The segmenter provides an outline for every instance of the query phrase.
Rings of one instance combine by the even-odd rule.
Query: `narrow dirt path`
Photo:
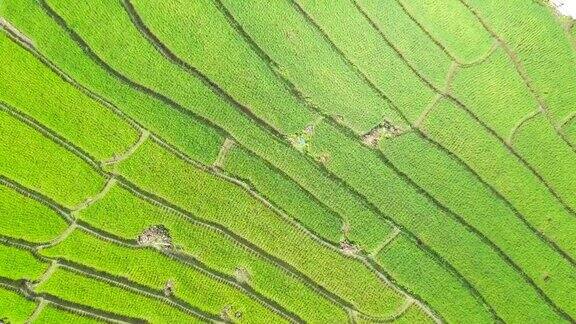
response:
[[[228,151],[234,146],[235,142],[231,139],[230,138],[226,138],[223,143],[216,159],[214,163],[213,162],[213,166],[221,170],[224,166]]]

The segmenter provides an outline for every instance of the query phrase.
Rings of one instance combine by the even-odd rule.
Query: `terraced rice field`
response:
[[[560,15],[544,1],[508,0],[93,0],[0,0],[0,323],[193,323],[198,322],[309,323],[567,323],[576,321],[576,22]]]

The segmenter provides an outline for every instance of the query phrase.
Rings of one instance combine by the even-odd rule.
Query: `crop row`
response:
[[[348,182],[366,195],[379,209],[388,211],[399,222],[418,235],[424,243],[429,245],[459,270],[494,305],[502,307],[512,298],[531,298],[530,304],[538,304],[539,297],[548,298],[502,250],[485,236],[478,228],[487,229],[486,225],[469,218],[470,214],[465,218],[435,201],[430,195],[422,199],[419,192],[413,189],[400,179],[395,179],[392,175],[392,170],[386,167],[376,155],[362,152],[362,147],[337,132],[328,124],[317,128],[315,136],[311,141],[311,151],[317,154],[328,153],[331,157],[327,167],[339,173]],[[493,278],[507,277],[506,284],[516,285],[506,289],[506,299],[500,299],[502,292],[492,295],[487,293],[497,287],[503,288],[504,284],[499,280],[491,283],[484,279],[486,271],[494,271]],[[347,169],[346,163],[363,166],[357,169]],[[531,260],[532,253],[520,256],[520,260]],[[396,197],[402,197],[402,208],[397,207]],[[497,233],[490,229],[489,234],[493,239],[497,238]],[[459,250],[453,250],[454,243],[458,242]],[[568,263],[568,271],[572,268]],[[555,253],[552,249],[548,253]],[[483,257],[485,261],[478,261]],[[487,269],[480,270],[483,266]]]
[[[424,82],[416,76],[397,54],[393,48],[383,41],[381,36],[369,23],[351,1],[344,0],[332,1],[320,1],[288,0],[280,3],[293,3],[306,19],[306,24],[314,26],[318,34],[323,35],[325,40],[349,65],[353,69],[367,81],[362,82],[369,88],[373,89],[390,104],[390,100],[397,107],[402,107],[402,112],[398,116],[411,122],[417,119],[421,111],[435,94]],[[383,117],[371,126],[375,126],[385,120],[401,131],[407,127],[404,123]],[[310,66],[315,63],[309,60],[305,66]],[[271,28],[266,28],[270,34]],[[319,109],[326,109],[323,105]],[[251,21],[256,18],[251,16]],[[414,93],[419,93],[415,97]]]
[[[309,321],[345,321],[346,314],[340,309],[317,295],[306,286],[294,279],[292,274],[262,260],[257,253],[246,250],[237,242],[223,236],[219,233],[176,212],[168,210],[164,207],[141,200],[127,189],[115,186],[106,197],[79,215],[84,220],[97,227],[122,237],[129,238],[134,238],[152,225],[161,224],[168,229],[175,245],[182,250],[223,273],[233,275],[239,271],[247,272],[246,284],[263,293],[276,299],[288,308],[298,312]],[[305,305],[315,304],[315,310],[311,312],[305,312]],[[123,218],[109,219],[108,214],[123,215]]]
[[[325,247],[320,246],[313,240],[302,232],[296,229],[261,203],[256,202],[249,194],[237,187],[224,182],[185,163],[153,143],[149,143],[134,155],[119,166],[120,173],[138,186],[159,196],[167,198],[173,203],[205,219],[224,224],[252,242],[294,265],[307,275],[331,290],[350,299],[356,304],[366,307],[365,311],[381,314],[394,309],[398,298],[393,291],[385,288],[373,274],[359,264]],[[339,278],[326,275],[335,271],[339,273]],[[362,282],[362,288],[356,286]]]
[[[359,165],[364,165],[361,163],[356,163]],[[336,173],[338,173],[337,171]],[[378,187],[377,185],[376,187]]]
[[[404,10],[420,24],[424,30],[428,31],[433,39],[435,39],[445,47],[455,61],[465,64],[476,60],[489,50],[492,45],[491,35],[484,30],[481,24],[477,22],[467,8],[456,0],[451,0],[439,2],[434,1],[394,0],[400,3]],[[450,12],[450,16],[442,14],[446,12]]]
[[[543,235],[541,230],[533,227],[512,207],[503,200],[497,198],[491,188],[480,185],[476,179],[474,174],[461,166],[439,149],[429,146],[415,135],[410,134],[398,138],[387,140],[382,144],[383,151],[398,167],[408,173],[433,195],[446,202],[447,206],[477,229],[504,252],[540,287],[550,296],[564,304],[566,309],[571,309],[570,302],[563,297],[563,293],[556,293],[573,284],[570,278],[576,275],[574,259],[565,253]],[[438,174],[450,174],[449,181],[452,185],[447,185],[439,177],[428,172],[430,161],[434,161],[435,169]],[[561,284],[553,288],[548,276],[555,276]],[[419,152],[418,157],[409,159],[410,152]],[[546,258],[540,258],[541,255],[546,255]],[[497,216],[498,220],[493,219]]]
[[[66,222],[64,222],[59,214],[45,205],[36,203],[32,198],[21,195],[10,188],[0,179],[0,215],[9,215],[0,219],[0,234],[16,238],[20,238],[33,243],[41,243],[49,240],[56,236],[66,228]]]
[[[264,121],[260,119],[249,109],[237,101],[207,78],[196,70],[196,68],[183,61],[165,47],[147,28],[140,19],[137,14],[133,9],[127,9],[131,16],[133,21],[138,21],[137,25],[139,29],[146,37],[154,42],[155,47],[160,48],[163,55],[175,64],[181,66],[184,70],[189,72],[193,75],[198,76],[206,84],[208,84],[212,91],[219,95],[231,105],[237,108],[242,112],[259,122],[262,128],[266,129],[280,137],[289,136],[291,135],[289,131],[283,130],[281,135],[275,127],[271,127]],[[371,227],[373,228],[372,232],[376,232],[376,230],[383,226],[368,226],[371,225],[375,225],[373,219],[371,223],[350,220],[350,223],[355,222],[350,226],[354,228],[354,233],[360,233],[369,238],[371,232],[366,232],[362,230]],[[310,178],[308,176],[308,183],[312,182]],[[131,8],[130,5],[126,4],[127,8]],[[358,227],[361,223],[362,229],[358,228]],[[359,218],[357,214],[355,218]]]
[[[431,135],[444,145],[466,159],[469,164],[481,177],[491,179],[499,179],[494,187],[510,200],[522,215],[537,229],[552,240],[573,259],[575,255],[573,240],[569,234],[575,226],[573,217],[569,214],[558,204],[551,203],[546,191],[527,170],[519,167],[516,159],[508,154],[507,149],[488,135],[478,130],[478,125],[471,121],[468,116],[449,101],[443,100],[431,113],[422,127],[424,132]],[[458,129],[446,126],[446,119],[458,125]]]
[[[166,273],[185,274],[186,284],[180,284],[180,286],[183,292],[192,291],[198,305],[206,306],[197,302],[199,297],[202,301],[206,300],[206,296],[197,294],[197,290],[208,294],[212,298],[216,298],[220,294],[215,291],[210,292],[211,289],[216,289],[221,288],[216,283],[216,287],[212,288],[214,281],[206,280],[206,278],[200,278],[197,282],[201,283],[202,287],[195,287],[195,289],[185,289],[187,284],[194,282],[194,271],[187,266],[165,257],[157,256],[154,266],[153,257],[149,255],[155,253],[150,251],[147,258],[145,252],[139,254],[138,260],[150,260],[152,263],[152,269],[149,267],[143,267],[143,264],[151,264],[149,263],[129,262],[131,254],[135,257],[134,252],[130,253],[107,248],[104,246],[99,247],[102,243],[96,244],[99,242],[98,238],[86,238],[89,242],[95,244],[84,245],[80,242],[76,242],[74,238],[78,236],[78,230],[75,230],[67,236],[63,236],[61,242],[53,247],[42,248],[41,254],[59,258],[57,260],[74,260],[78,258],[77,251],[83,251],[78,255],[81,255],[80,260],[85,264],[93,265],[97,260],[110,266],[114,264],[116,268],[112,267],[104,268],[108,271],[113,270],[131,279],[131,275],[126,275],[124,267],[130,268],[131,264],[137,269],[132,272],[144,271],[144,273],[140,273],[141,282],[148,279],[147,284],[150,278],[155,278],[155,280],[160,280],[161,274],[157,273],[153,277],[154,270],[159,271],[169,271]],[[30,281],[35,278],[39,278],[40,270],[45,267],[39,264],[30,254],[21,250],[9,248],[16,251],[2,251],[2,257],[8,257],[12,260],[3,260],[3,264],[13,266],[19,262],[18,270],[31,272],[35,268],[31,265],[38,264],[42,267],[35,272],[36,275],[14,272],[7,268],[5,273],[0,273],[0,276],[6,277],[9,272],[11,276],[16,276],[16,278],[26,278]],[[248,298],[238,292],[240,295],[222,300],[221,303],[227,300],[234,300],[250,310],[250,303],[247,303],[245,299]],[[102,232],[94,229],[86,229],[86,225],[80,223],[76,223],[78,227],[100,238]],[[168,266],[170,264],[183,268],[179,270],[171,271]],[[216,308],[219,304],[213,300],[209,300],[205,301]],[[51,277],[50,273],[41,277],[47,277],[40,281],[40,285]],[[245,317],[256,316],[262,316],[255,312],[249,312],[250,315],[245,315]],[[183,295],[190,301],[190,294],[181,293],[177,295]],[[95,254],[94,247],[100,253],[104,253],[104,255]],[[68,255],[60,250],[68,251],[74,255]],[[158,290],[162,289],[163,285],[159,285]],[[14,255],[14,252],[18,252],[20,255]],[[114,256],[117,256],[121,259],[115,259]],[[222,305],[221,309],[226,308]],[[138,276],[138,272],[134,275]],[[173,281],[177,281],[175,277]]]
[[[137,133],[120,118],[98,103],[84,95],[52,71],[10,38],[6,32],[1,32],[0,37],[0,51],[11,55],[3,55],[0,64],[0,73],[13,76],[0,84],[0,100],[8,105],[21,108],[25,113],[58,132],[66,134],[70,140],[90,150],[97,160],[107,158],[123,151],[137,139]],[[85,129],[91,129],[90,134],[85,133]],[[26,83],[26,87],[21,86]],[[50,106],[50,110],[45,109]]]
[[[576,209],[576,197],[573,193],[576,186],[576,174],[570,170],[576,170],[576,162],[575,153],[568,144],[562,141],[558,141],[556,131],[543,114],[533,118],[522,125],[514,139],[513,145],[518,152],[525,156],[528,162],[538,168],[549,179],[555,184],[555,187],[572,209]],[[533,145],[536,140],[539,146]],[[549,157],[554,157],[553,162]]]
[[[228,25],[226,20],[209,0],[192,2],[178,3],[169,0],[159,5],[146,1],[125,1],[124,5],[136,25],[149,37],[156,37],[165,41],[166,48],[172,49],[175,55],[182,58],[200,73],[204,73],[227,93],[265,119],[274,127],[285,130],[289,134],[299,132],[317,118],[298,102],[266,66],[264,62],[259,61],[248,45],[238,40],[238,36]],[[235,53],[235,55],[225,55],[228,53]]]
[[[547,107],[544,107],[544,102],[538,92],[534,89],[535,87],[527,75],[526,69],[522,66],[517,58],[516,53],[512,52],[506,43],[501,38],[488,28],[485,22],[480,19],[480,25],[488,31],[503,47],[509,57],[513,62],[518,74],[522,77],[526,87],[532,92],[543,110],[547,111]],[[521,156],[509,146],[507,145],[508,149],[518,160],[522,164],[527,168],[537,177],[540,182],[545,185],[548,191],[552,194],[553,198],[561,203],[568,213],[574,214],[574,210],[566,204],[565,200],[566,193],[558,194],[554,185],[552,182],[540,173],[546,174],[545,170],[539,170],[530,165],[526,162],[525,158]],[[482,116],[478,116],[467,106],[462,102],[451,95],[448,96],[460,107],[464,109],[472,118],[478,121],[483,128],[503,142],[502,136],[499,136],[497,131],[491,128],[491,126]],[[449,2],[450,6],[455,5],[467,10],[466,6],[458,5],[456,1]],[[423,30],[432,38],[435,37],[423,26]],[[565,139],[559,132],[558,139],[565,141]],[[509,74],[499,74],[500,78],[503,75],[508,78]],[[446,6],[446,3],[438,4],[440,6]],[[509,106],[503,105],[507,111]],[[475,88],[475,86],[466,88],[467,89]],[[472,18],[477,18],[478,16],[473,15]],[[492,107],[497,100],[492,102]],[[475,98],[486,98],[481,96]],[[439,46],[443,46],[439,42]],[[517,84],[516,88],[520,87]],[[488,80],[494,80],[494,78]],[[489,81],[489,83],[494,81]]]

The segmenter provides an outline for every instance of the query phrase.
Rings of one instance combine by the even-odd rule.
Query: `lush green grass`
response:
[[[528,227],[523,221],[523,215],[518,215],[507,205],[505,201],[494,194],[487,187],[482,185],[470,172],[442,152],[427,145],[423,140],[412,134],[408,134],[396,139],[385,141],[382,146],[387,155],[405,172],[411,176],[425,189],[436,196],[450,208],[494,243],[513,260],[552,298],[567,309],[574,309],[573,301],[565,296],[574,282],[573,278],[576,277],[576,270],[571,263],[549,245],[541,233]],[[429,164],[433,160],[435,164],[435,173],[429,172]],[[405,155],[411,152],[419,152],[418,156],[410,159]],[[442,178],[438,177],[436,172],[448,175]],[[547,132],[540,130],[534,137]],[[498,222],[493,221],[496,214],[498,218]],[[567,162],[563,164],[568,166],[571,162]]]
[[[566,143],[558,139],[558,135],[545,116],[539,115],[523,124],[518,131],[513,140],[514,147],[533,165],[542,172],[542,174],[551,184],[566,202],[574,209],[576,209],[576,195],[574,195],[574,188],[576,188],[576,174],[570,170],[576,170],[576,162],[573,149]],[[538,142],[538,146],[534,145],[535,138]],[[554,157],[554,161],[549,160],[552,155]]]
[[[423,109],[435,94],[430,88],[413,73],[391,46],[387,45],[379,33],[370,24],[350,0],[325,0],[321,1],[303,0],[296,0],[309,15],[312,20],[324,30],[331,40],[355,66],[359,68],[395,105],[400,108],[410,121],[416,120]],[[378,124],[381,120],[373,123],[372,127]],[[398,128],[402,129],[404,127],[401,123]],[[418,93],[417,98],[412,94]],[[394,124],[395,120],[389,120]]]
[[[492,30],[502,38],[514,51],[530,78],[539,95],[544,99],[553,116],[552,120],[556,123],[574,111],[576,100],[576,52],[571,45],[562,28],[556,21],[551,9],[545,7],[536,2],[527,2],[520,0],[514,0],[503,2],[496,0],[462,0],[472,7]],[[523,6],[524,10],[518,10],[519,6]]]
[[[20,183],[37,191],[58,200],[67,207],[73,207],[100,191],[104,182],[102,177],[92,169],[90,165],[69,151],[53,142],[38,131],[15,118],[5,111],[0,109],[0,174]]]
[[[309,288],[306,284],[295,279],[287,270],[281,269],[254,252],[241,247],[238,242],[233,240],[218,231],[189,219],[182,215],[169,211],[164,207],[153,204],[137,198],[126,189],[116,186],[109,193],[106,197],[81,213],[80,217],[92,225],[127,239],[133,239],[150,226],[161,224],[168,228],[174,243],[181,250],[216,270],[229,276],[233,276],[238,269],[248,269],[249,275],[248,284],[258,292],[276,301],[305,320],[311,322],[339,322],[347,320],[344,311],[321,296],[315,291]],[[108,215],[123,215],[123,217],[113,218]],[[308,309],[305,305],[315,305],[314,309]]]
[[[512,318],[538,316],[552,320],[557,316],[551,308],[539,302],[540,298],[534,289],[522,280],[521,276],[478,235],[473,234],[468,228],[453,219],[449,214],[433,204],[419,193],[419,189],[411,186],[388,168],[372,153],[366,152],[366,148],[339,133],[330,125],[321,124],[316,129],[315,137],[311,141],[311,151],[315,154],[327,153],[330,157],[327,167],[332,169],[361,192],[382,211],[387,214],[417,237],[436,251],[448,262],[461,272],[465,278],[477,288],[503,318]],[[542,307],[530,315],[524,310],[512,309],[508,308],[509,302],[512,298],[520,302],[535,303]],[[362,167],[350,168],[350,163]],[[457,245],[458,249],[453,248]]]
[[[328,210],[325,206],[314,200],[301,189],[298,184],[288,178],[284,177],[262,161],[245,150],[234,146],[228,153],[225,163],[225,170],[235,176],[245,180],[252,185],[261,190],[261,193],[294,218],[304,226],[322,237],[334,242],[339,242],[343,236],[343,224],[338,214]]]
[[[182,71],[168,67],[158,68],[153,79],[151,74],[131,70],[145,66],[149,69],[155,69],[154,65],[125,63],[133,69],[124,66],[123,60],[127,59],[126,50],[133,50],[133,61],[141,60],[142,56],[136,53],[145,53],[158,64],[163,65],[164,61],[151,47],[138,38],[137,30],[133,30],[134,41],[123,45],[113,51],[110,46],[119,45],[110,41],[103,44],[95,42],[91,45],[105,46],[106,51],[97,52],[116,66],[124,73],[128,73],[136,79],[148,83],[156,84],[156,79],[165,80],[157,88],[173,96],[178,101],[202,115],[207,116],[233,134],[240,143],[281,169],[333,209],[342,214],[350,228],[350,238],[363,244],[375,246],[379,243],[381,233],[379,229],[386,228],[386,224],[381,222],[373,212],[366,208],[361,201],[332,179],[325,177],[321,171],[313,166],[295,151],[271,139],[269,133],[258,127],[250,120],[233,108],[223,102],[218,103],[211,101],[200,107],[196,106],[197,101],[212,94],[207,92],[194,98],[188,96],[190,92],[185,89],[170,87],[165,90],[165,84],[173,84]],[[190,86],[198,83],[190,82],[181,82],[182,86]],[[122,52],[124,56],[117,55],[107,58],[115,51]],[[182,92],[190,99],[182,99]],[[373,232],[378,232],[380,236],[374,237]],[[102,27],[108,27],[107,23],[102,23]],[[124,33],[122,37],[128,37]],[[214,109],[204,109],[206,107]]]
[[[538,103],[527,88],[503,49],[499,47],[484,62],[468,67],[464,67],[458,70],[454,78],[450,91],[475,114],[502,138],[508,138],[515,127],[527,116],[539,109]],[[501,91],[505,89],[510,91]]]
[[[0,287],[0,321],[11,323],[24,323],[28,317],[32,314],[36,306],[34,302],[25,298],[21,295],[14,291],[10,290],[6,288]]]
[[[66,323],[77,323],[82,324],[99,323],[103,322],[91,318],[85,315],[81,315],[59,309],[51,304],[47,304],[42,310],[34,322],[35,323],[46,323],[46,324],[59,322]]]
[[[237,100],[267,120],[274,126],[289,134],[299,133],[308,125],[312,123],[318,116],[310,111],[292,95],[289,91],[275,76],[272,70],[257,55],[232,27],[211,0],[189,2],[175,1],[163,1],[159,3],[147,0],[132,1],[137,13],[146,25],[163,43],[182,59],[197,68]]]
[[[413,292],[430,303],[431,307],[440,313],[446,321],[452,321],[487,322],[491,320],[488,312],[472,295],[467,287],[435,261],[425,254],[412,242],[401,235],[383,249],[376,257],[377,261],[390,271],[399,282],[406,282]]]
[[[192,117],[179,113],[162,101],[134,89],[109,74],[101,67],[84,54],[82,49],[75,44],[62,29],[43,12],[36,1],[30,0],[4,2],[3,14],[26,35],[34,40],[36,47],[42,54],[48,56],[58,67],[83,85],[96,92],[120,108],[122,112],[134,118],[148,129],[168,140],[174,145],[196,159],[206,163],[212,163],[217,155],[219,146],[222,140],[215,130],[208,127]]]
[[[61,215],[57,214],[55,211],[33,199],[17,192],[15,190],[4,185],[0,185],[0,216],[0,233],[3,235],[36,243],[40,243],[49,241],[53,239],[63,232],[67,226]]]
[[[323,39],[321,34],[312,28],[288,0],[276,1],[273,7],[264,2],[254,1],[222,1],[236,20],[250,36],[279,66],[279,71],[295,83],[304,96],[328,115],[337,116],[349,127],[360,133],[367,131],[385,118],[397,123],[401,122],[398,117],[378,94],[367,87],[363,81],[345,61],[331,48],[330,44]]]
[[[48,265],[35,258],[30,252],[10,246],[1,244],[0,247],[0,277],[8,278],[12,280],[21,280],[19,279],[33,280],[37,279],[44,271]]]
[[[11,54],[1,56],[0,67],[0,73],[12,76],[0,83],[0,100],[29,115],[43,124],[89,151],[98,159],[105,159],[124,152],[131,144],[137,140],[137,132],[121,119],[99,103],[89,98],[54,73],[23,48],[8,38],[7,34],[3,33],[0,36],[0,52]],[[93,130],[86,133],[86,129]],[[47,111],[46,107],[52,108]]]

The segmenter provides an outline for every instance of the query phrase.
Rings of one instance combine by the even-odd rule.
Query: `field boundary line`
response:
[[[220,319],[217,316],[208,312],[202,310],[177,297],[167,297],[160,291],[156,289],[124,277],[115,275],[99,269],[93,268],[89,266],[64,259],[59,258],[63,268],[89,278],[92,278],[140,295],[146,297],[160,301],[173,308],[181,311],[193,317],[207,321],[216,321]]]
[[[53,273],[58,269],[60,265],[59,266],[58,260],[51,260],[50,264],[47,268],[45,272],[37,279],[31,282],[31,287],[30,289],[32,290],[43,283],[50,278]]]
[[[42,125],[39,121],[15,108],[0,100],[0,109],[5,111],[15,118],[39,132],[47,138],[51,140],[56,141],[65,149],[73,153],[78,153],[76,155],[93,168],[97,170],[98,166],[96,162],[95,164],[96,159],[88,153],[79,148],[63,137],[50,129]]]
[[[119,155],[116,155],[108,159],[101,162],[101,166],[107,166],[111,165],[114,166],[119,163],[127,159],[136,152],[136,151],[146,140],[149,137],[150,133],[147,129],[141,128],[140,131],[141,132],[140,136],[136,142],[124,152]]]
[[[254,120],[262,127],[278,137],[282,139],[286,137],[273,127],[267,123],[243,105],[235,100],[231,95],[224,91],[215,83],[200,71],[177,56],[165,45],[161,42],[143,22],[129,0],[125,0],[122,2],[128,15],[135,26],[145,38],[165,57],[174,64],[196,77],[206,84],[216,94],[220,96],[226,101]],[[403,295],[409,294],[405,289],[400,287],[395,283],[389,280],[388,276],[383,273],[376,271],[376,274],[380,273],[380,277],[392,289]],[[369,263],[363,262],[366,267]]]
[[[4,17],[0,17],[0,28],[11,34],[22,42],[30,46],[35,46],[34,42],[23,33],[20,31],[13,25]]]
[[[112,187],[116,184],[117,180],[114,176],[109,177],[101,191],[95,195],[87,198],[81,203],[77,206],[71,210],[71,215],[73,216],[78,214],[100,200],[105,197]]]
[[[513,147],[514,145],[514,141],[516,137],[521,130],[521,129],[525,124],[541,114],[545,114],[544,110],[540,108],[529,113],[521,119],[520,120],[511,130],[509,135],[506,141],[507,144]]]
[[[458,107],[462,109],[478,124],[494,137],[501,142],[504,147],[517,159],[519,163],[529,170],[537,179],[541,183],[545,186],[547,190],[562,207],[570,214],[576,217],[576,212],[571,207],[567,205],[550,184],[515,150],[513,148],[506,144],[505,140],[470,110],[467,106],[454,96],[449,94],[445,97]],[[439,91],[437,88],[415,70],[411,68],[424,82],[428,84],[430,88],[437,92]],[[438,43],[430,33],[420,24],[419,24],[424,32],[439,46],[443,46],[442,44]],[[415,18],[411,16],[409,12],[405,12],[416,22],[418,21]],[[402,5],[401,0],[395,0]],[[458,0],[461,2],[468,7],[462,0]],[[411,66],[407,61],[406,62],[407,66]]]
[[[458,70],[459,66],[457,62],[452,61],[445,78],[445,85],[443,90],[436,92],[435,97],[431,101],[424,109],[419,116],[410,127],[414,128],[419,129],[420,127],[434,108],[436,108],[441,100],[451,91],[452,82]],[[383,33],[378,29],[377,29],[378,33],[383,37]],[[364,19],[370,19],[366,14]],[[378,28],[374,23],[374,25],[370,24],[374,27],[372,28]]]
[[[467,68],[483,64],[484,63],[488,60],[489,60],[492,55],[496,52],[501,45],[499,41],[498,40],[494,40],[494,44],[492,46],[483,56],[476,60],[468,63],[462,63],[454,62],[457,64],[461,67],[463,68]]]
[[[541,108],[545,111],[545,114],[559,137],[563,141],[576,153],[576,148],[563,135],[558,132],[558,126],[550,118],[547,104],[540,96],[536,89],[532,87],[532,82],[528,75],[524,72],[524,67],[519,60],[516,62],[515,55],[504,41],[497,34],[493,32],[476,11],[472,8],[463,0],[458,0],[468,9],[492,36],[500,42],[515,67],[516,71],[524,82],[525,85],[539,104]],[[525,158],[521,155],[513,148],[506,144],[505,140],[465,106],[461,101],[454,97],[450,96],[450,99],[459,106],[464,107],[471,117],[478,122],[495,137],[500,140],[503,144],[518,160],[522,164],[541,182],[568,213],[576,218],[576,211],[566,203],[556,191],[533,166],[528,163]]]
[[[44,244],[39,245],[36,249],[39,251],[46,248],[50,248],[55,246],[67,239],[70,234],[78,227],[76,221],[73,221],[61,234],[52,240]]]
[[[44,205],[52,210],[68,224],[70,224],[74,220],[69,214],[70,210],[65,207],[60,205],[50,198],[40,193],[25,187],[21,184],[12,179],[10,179],[0,174],[0,184],[15,191],[19,194],[34,200]]]
[[[124,277],[109,273],[105,270],[100,270],[77,262],[71,261],[61,257],[54,257],[46,256],[31,248],[25,247],[20,248],[27,251],[29,251],[38,261],[51,263],[47,270],[42,277],[49,272],[51,274],[59,268],[66,269],[73,271],[88,277],[95,278],[110,284],[141,295],[151,297],[162,301],[170,306],[177,308],[184,311],[189,314],[202,319],[218,319],[217,316],[201,310],[192,305],[187,302],[176,297],[168,297],[164,295],[156,289]],[[141,248],[146,249],[146,247],[135,247],[125,242],[120,238],[115,238],[112,234],[108,235],[102,235],[99,230],[87,227],[84,225],[79,225],[78,227],[89,234],[107,242],[131,248]],[[49,278],[44,278],[44,281],[26,281],[25,288],[29,295],[43,297],[44,293],[36,293],[34,289]],[[12,245],[12,240],[8,240],[5,244]],[[52,265],[57,263],[57,267]]]
[[[475,291],[471,293],[478,301],[478,292],[474,289],[472,287],[457,270],[450,265],[439,255],[434,251],[433,251],[427,246],[425,246],[425,253],[430,256],[432,253],[432,258],[450,273],[456,277],[458,281],[470,290]],[[350,186],[343,182],[349,190],[362,198],[364,202],[370,206],[369,208],[378,215],[383,216],[387,221],[396,226],[399,226],[395,221],[384,215],[383,215],[379,209],[368,201],[366,197],[349,187]],[[245,31],[242,30],[238,32],[245,37],[247,42],[249,42],[256,50],[263,57],[273,66],[277,66],[265,52],[261,50],[253,40],[247,35]],[[240,24],[236,22],[234,18],[219,0],[217,0],[217,5],[228,19],[230,24],[237,28],[241,28]],[[417,243],[420,241],[410,232],[408,232],[412,242]],[[484,301],[480,303],[486,305]],[[428,308],[431,306],[425,304]],[[404,227],[402,231],[406,231]]]
[[[65,143],[69,145],[64,146],[74,153],[82,157],[97,171],[101,174],[103,172],[95,162],[94,164],[94,158],[90,157],[87,153],[68,142],[63,138],[57,135],[49,133],[49,135],[43,131],[43,133],[53,140],[54,140],[62,145]],[[40,60],[45,64],[53,66],[51,67],[57,70],[55,72],[61,75],[66,75],[57,69],[54,65],[49,63],[47,59],[44,58]],[[82,87],[70,78],[66,76],[65,80],[74,84],[79,87]],[[38,58],[41,58],[40,54],[36,50],[32,48],[26,48],[30,51],[34,51]],[[92,96],[98,96],[87,89],[84,90],[91,93]],[[85,51],[88,48],[83,47]],[[119,78],[124,81],[122,77]],[[321,294],[325,297],[327,295]],[[174,105],[178,105],[175,102]],[[329,299],[330,300],[334,301],[335,300]],[[42,0],[39,1],[42,2]]]
[[[27,324],[34,323],[44,308],[48,303],[44,298],[40,297],[36,300],[38,300],[38,303],[36,307],[32,313],[24,323]]]
[[[381,251],[389,245],[392,244],[395,239],[402,233],[400,229],[396,227],[395,227],[391,233],[384,239],[382,243],[373,250],[369,255],[371,258],[375,258]]]
[[[412,13],[410,11],[402,0],[395,0],[401,8],[405,15],[419,27],[423,31],[429,36],[430,40],[448,56],[450,60],[459,64],[463,63],[453,54],[449,51],[447,47],[446,47],[436,39],[432,37],[422,23],[413,17]],[[352,0],[355,2],[357,0]]]
[[[560,128],[564,128],[568,126],[568,124],[575,120],[576,120],[576,111],[571,114],[570,114],[563,119],[560,124],[561,124]]]

